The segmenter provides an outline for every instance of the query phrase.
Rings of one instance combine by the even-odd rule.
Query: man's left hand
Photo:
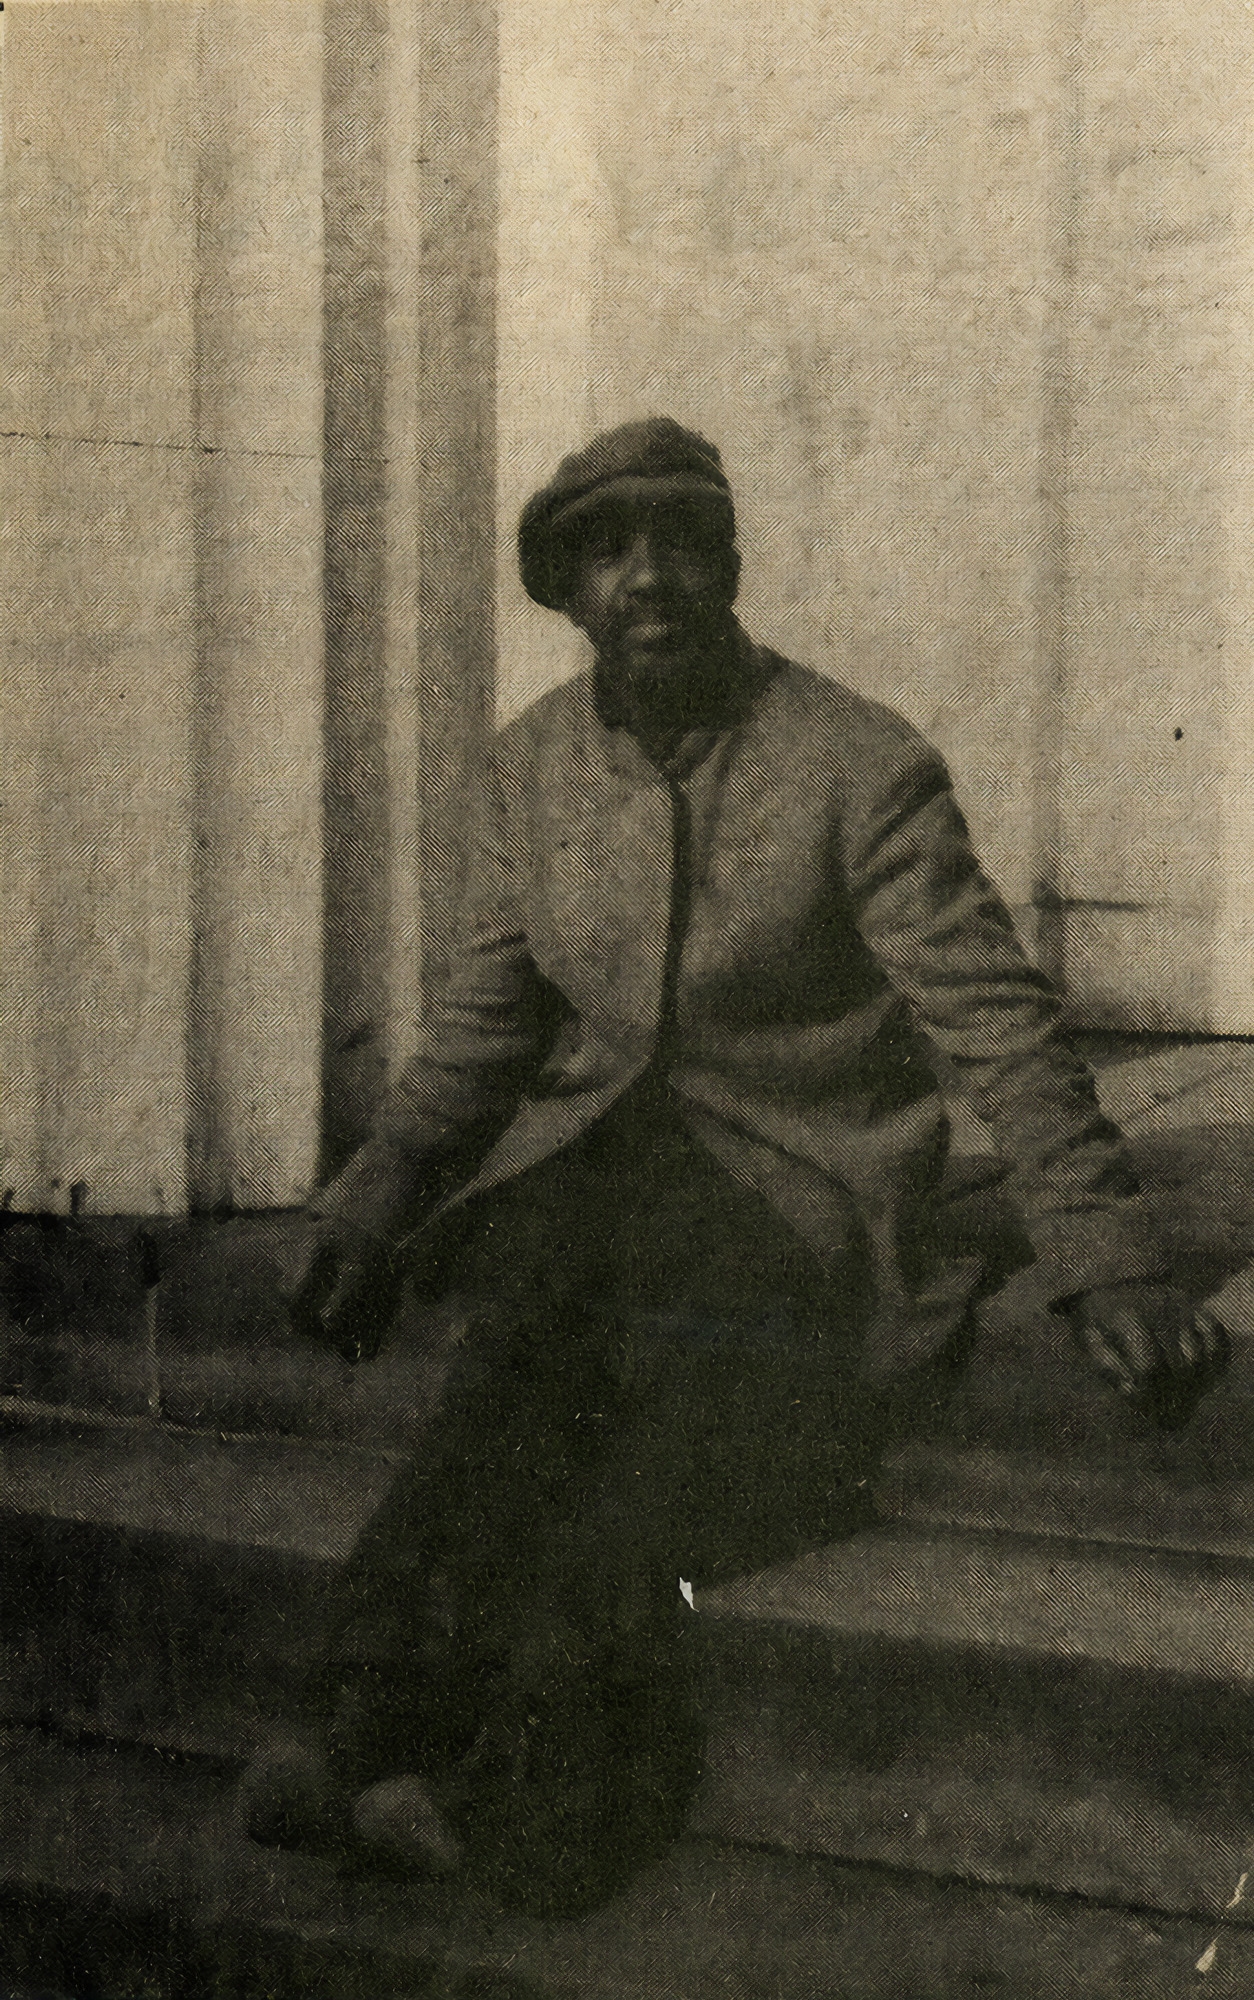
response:
[[[1100,1374],[1125,1397],[1144,1408],[1164,1428],[1175,1429],[1186,1423],[1202,1393],[1224,1373],[1230,1353],[1227,1331],[1210,1311],[1195,1306],[1184,1293],[1169,1285],[1138,1281],[1099,1286],[1077,1297],[1069,1309],[1079,1340]]]

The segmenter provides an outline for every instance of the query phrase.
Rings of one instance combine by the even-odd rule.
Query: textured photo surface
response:
[[[220,0],[3,0],[0,43],[0,1988],[19,2000],[562,1996],[562,2000],[1150,2000],[1254,1985],[1254,1460],[1254,571],[1252,10],[1237,0]]]

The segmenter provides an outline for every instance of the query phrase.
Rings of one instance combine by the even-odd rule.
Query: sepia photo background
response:
[[[162,1],[8,0],[4,10],[0,254],[0,596],[3,600],[0,1183],[20,1207],[147,1213],[293,1205],[360,1134],[382,1077],[412,1043],[423,985],[446,953],[474,763],[486,733],[579,663],[571,630],[523,597],[512,555],[517,508],[565,450],[625,416],[668,411],[719,442],[738,498],[745,621],[755,635],[901,709],[945,749],[986,862],[1083,1024],[1185,1033],[1254,1034],[1252,416],[1254,11],[1240,0],[842,0],[334,0]]]

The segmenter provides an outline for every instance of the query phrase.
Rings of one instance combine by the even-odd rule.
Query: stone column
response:
[[[193,488],[197,649],[192,755],[192,970],[187,1029],[191,1204],[267,1208],[302,1200],[315,1175],[320,1129],[322,599],[322,10],[315,0],[233,0],[198,13],[197,161]]]
[[[0,729],[5,763],[1,931],[3,1184],[17,1207],[64,1207],[70,1184],[83,1184],[90,1205],[147,1211],[181,1207],[187,1195],[187,1002],[192,926],[191,742],[199,676],[196,607],[198,465],[195,380],[197,149],[187,116],[198,95],[197,15],[180,7],[11,6],[6,12],[0,285],[0,596],[4,604]]]
[[[4,64],[0,352],[3,815],[0,1189],[18,1205],[112,1210],[282,1206],[303,1200],[324,1157],[333,1161],[360,1132],[382,1078],[416,1032],[421,953],[445,948],[466,785],[491,683],[495,22],[487,2],[236,0],[221,6],[9,2]]]
[[[326,676],[324,1165],[332,1169],[361,1134],[384,1078],[412,1047],[420,1006],[420,967],[443,958],[459,881],[468,779],[487,718],[493,675],[492,539],[493,535],[496,29],[490,0],[343,0],[328,9],[324,81],[326,146],[325,435],[327,666]]]

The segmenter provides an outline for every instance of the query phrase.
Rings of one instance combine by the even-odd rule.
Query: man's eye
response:
[[[683,549],[700,536],[702,526],[699,514],[680,505],[655,509],[653,527],[659,541],[670,548]]]
[[[625,537],[608,530],[596,532],[588,536],[584,543],[583,552],[585,559],[600,563],[619,561],[625,552],[627,545]]]
[[[721,521],[708,510],[697,505],[679,503],[666,509],[659,509],[656,524],[659,539],[669,548],[678,554],[704,559],[725,544],[726,534]]]

